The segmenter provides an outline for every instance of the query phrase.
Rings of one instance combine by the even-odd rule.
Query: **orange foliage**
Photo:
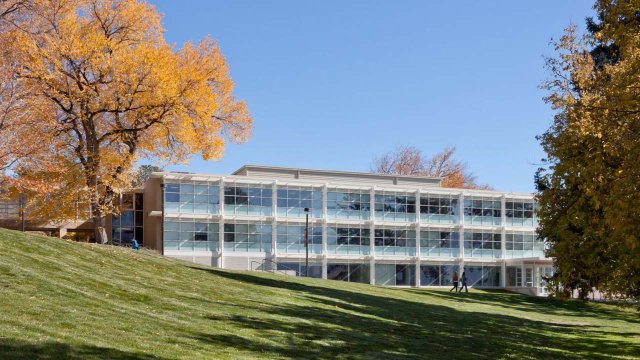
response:
[[[233,86],[225,59],[214,41],[207,38],[197,44],[189,43],[177,50],[165,42],[159,15],[151,5],[137,0],[37,0],[19,9],[20,16],[7,16],[0,20],[0,75],[13,81],[1,83],[19,96],[17,100],[0,95],[0,105],[21,110],[5,112],[6,123],[12,126],[11,137],[2,136],[2,148],[8,150],[3,162],[15,175],[12,184],[32,195],[33,203],[39,203],[43,213],[57,212],[65,217],[64,205],[50,200],[64,193],[92,204],[94,220],[98,221],[113,208],[113,196],[129,187],[132,165],[142,157],[156,157],[167,163],[183,162],[198,152],[206,159],[218,159],[222,156],[226,141],[243,142],[249,138],[252,121],[245,104],[232,96]]]

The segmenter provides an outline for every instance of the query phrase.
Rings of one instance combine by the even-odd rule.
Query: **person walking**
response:
[[[467,282],[466,272],[463,271],[463,272],[460,278],[461,282],[461,285],[459,289],[459,292],[462,292],[463,287],[464,288],[466,293],[468,293]]]
[[[458,290],[458,274],[455,270],[452,275],[452,278],[453,286],[450,290],[450,292],[454,290],[455,290],[456,293]]]

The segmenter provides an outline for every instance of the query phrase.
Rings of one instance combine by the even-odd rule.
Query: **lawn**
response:
[[[640,314],[633,310],[602,304],[534,298],[508,292],[471,290],[469,294],[452,294],[446,290],[394,289],[326,280],[296,278],[269,274],[228,271],[198,266],[162,257],[151,251],[134,252],[129,249],[71,242],[0,229],[0,359],[40,358],[45,359],[158,359],[319,358],[323,359],[392,358],[512,358],[516,359],[603,358],[637,358],[640,354]]]

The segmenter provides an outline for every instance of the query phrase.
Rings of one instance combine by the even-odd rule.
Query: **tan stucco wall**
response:
[[[154,249],[162,253],[162,217],[160,216],[155,217],[149,216],[151,211],[162,211],[162,193],[161,184],[162,182],[160,178],[151,178],[145,183],[144,190],[144,204],[143,208],[144,212],[144,246],[147,248]]]

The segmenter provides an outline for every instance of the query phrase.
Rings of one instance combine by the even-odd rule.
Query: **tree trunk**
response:
[[[94,228],[94,234],[96,242],[99,243],[104,244],[108,242],[108,238],[104,227],[102,210],[100,205],[97,186],[92,190],[91,201],[92,213]]]

